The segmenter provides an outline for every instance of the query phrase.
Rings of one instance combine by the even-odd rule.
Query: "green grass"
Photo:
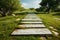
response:
[[[16,22],[17,17],[18,18],[22,19],[25,15],[20,15],[18,16],[14,16],[16,17],[12,16],[0,17],[0,40],[13,40],[14,37],[10,36],[11,33],[15,28],[16,27],[18,26],[18,22]]]
[[[25,15],[19,15],[15,16],[12,16],[0,17],[0,40],[40,40],[40,36],[13,36],[9,35],[12,33],[10,32],[14,32],[13,31],[17,26],[18,28],[18,23],[21,21],[16,21],[17,18],[20,18],[21,19],[25,17]],[[53,29],[50,29],[49,26],[51,26],[57,29],[57,31],[59,34],[58,36],[55,36],[54,33],[52,37],[50,37],[46,36],[47,40],[59,40],[60,39],[60,21],[53,19],[57,16],[54,16],[50,14],[36,14],[43,20],[44,24],[48,27],[46,28],[49,28],[51,32]],[[56,17],[60,17],[60,16],[58,16]]]
[[[51,14],[37,14],[43,21],[47,28],[51,30],[49,31],[53,31],[53,29],[48,28],[51,26],[55,28],[56,29],[57,29],[56,33],[57,31],[59,34],[58,36],[55,36],[54,33],[52,35],[54,36],[49,38],[47,35],[47,39],[50,40],[48,39],[53,40],[59,40],[60,38],[60,25],[60,21],[59,21],[53,18],[56,18],[56,16],[54,16]],[[57,17],[59,17],[58,15]]]
[[[18,23],[21,21],[16,21],[17,18],[20,18],[21,19],[25,17],[25,15],[16,15],[18,16],[13,17],[15,16],[12,16],[0,17],[0,40],[39,40],[39,37],[31,36],[11,36],[11,34],[13,31],[13,29],[14,31],[17,26],[18,28]]]

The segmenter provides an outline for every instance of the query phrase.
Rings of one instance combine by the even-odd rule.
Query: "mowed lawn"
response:
[[[0,17],[0,40],[42,40],[40,39],[40,36],[33,36],[32,34],[31,36],[12,36],[10,35],[12,31],[13,32],[14,29],[15,29],[16,27],[18,27],[18,24],[20,21],[16,21],[17,18],[20,18],[21,19],[24,18],[26,15],[17,15],[17,16],[6,16],[6,17]],[[51,26],[58,30],[56,32],[58,32],[59,34],[58,36],[55,36],[55,34],[53,33],[52,37],[48,37],[48,36],[46,36],[47,40],[59,40],[60,39],[60,21],[53,18],[56,18],[57,17],[50,14],[37,14],[38,17],[40,17],[43,21],[46,26],[50,31],[53,31],[54,30],[49,28]],[[57,16],[58,17],[58,16]],[[55,31],[55,30],[54,31]]]

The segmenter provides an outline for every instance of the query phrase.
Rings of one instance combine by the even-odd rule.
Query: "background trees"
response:
[[[23,9],[22,8],[21,5],[20,0],[0,0],[0,13],[2,16],[11,15],[14,11],[19,10]]]
[[[47,11],[49,13],[51,11],[60,10],[60,9],[59,5],[60,7],[60,0],[42,0],[40,4],[38,4],[42,6],[37,10],[43,11]],[[59,7],[59,8],[58,8],[58,7]]]

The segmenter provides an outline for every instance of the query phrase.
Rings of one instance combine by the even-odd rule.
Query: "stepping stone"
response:
[[[42,19],[21,19],[24,20],[38,20],[42,21]]]
[[[60,18],[53,18],[55,19],[60,21]]]
[[[58,33],[54,31],[52,31],[57,37],[59,33]]]
[[[30,17],[26,18],[23,19],[38,19],[40,18],[33,17]]]
[[[38,17],[34,15],[35,16],[31,16],[25,18],[38,18]]]
[[[41,24],[21,24],[23,25],[19,25],[19,27],[24,27],[33,28],[31,27],[36,28],[45,28],[45,25]]]
[[[49,28],[54,29],[51,25]]]
[[[17,29],[12,32],[11,35],[51,35],[53,33],[49,32],[51,31],[45,28],[40,28],[42,29],[38,28],[40,29]]]
[[[19,21],[20,19],[21,18],[17,18],[16,21]]]
[[[23,23],[43,23],[41,22],[20,22]]]
[[[51,26],[52,27],[48,27],[56,31],[58,30],[56,29]]]
[[[41,40],[48,40],[44,37],[40,37]]]
[[[56,29],[52,29],[56,31],[58,30]]]
[[[12,14],[12,16],[17,16],[14,14]]]
[[[22,22],[41,22],[43,21],[37,20],[22,20]]]

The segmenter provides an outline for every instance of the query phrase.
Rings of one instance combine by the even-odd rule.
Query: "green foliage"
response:
[[[42,0],[40,4],[41,6],[39,10],[43,11],[47,11],[49,13],[51,11],[55,11],[53,10],[57,11],[55,10],[60,10],[58,7],[59,5],[60,7],[60,0]]]
[[[21,5],[20,0],[0,0],[0,14],[3,16],[5,16],[8,15],[6,14],[11,15],[14,11],[19,10],[22,8]]]

